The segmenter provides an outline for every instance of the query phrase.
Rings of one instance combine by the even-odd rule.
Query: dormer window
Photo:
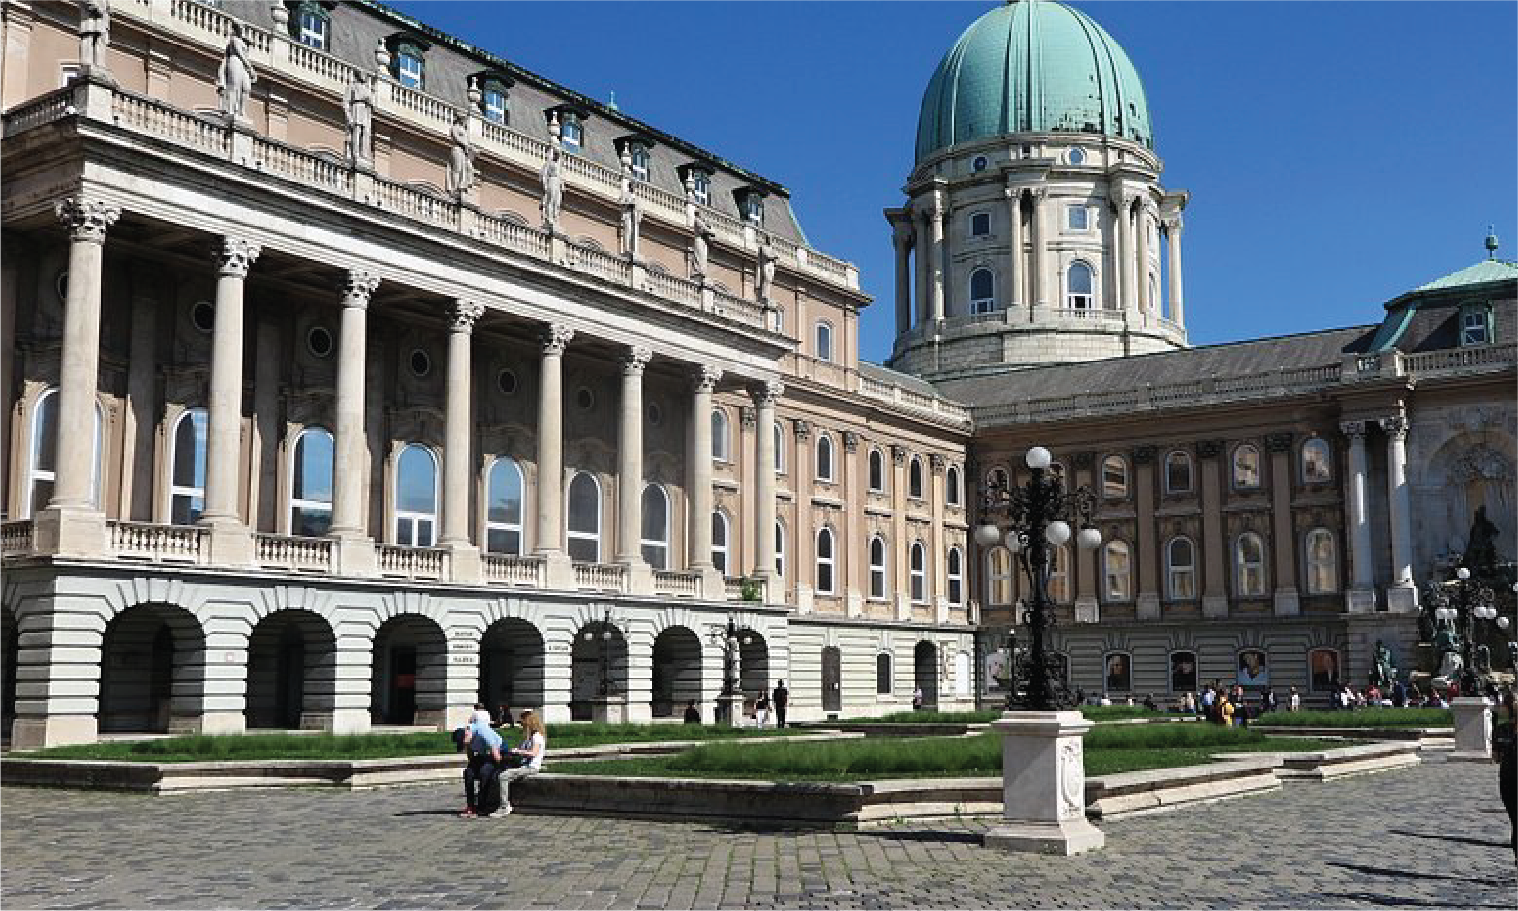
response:
[[[688,194],[693,201],[702,205],[710,205],[711,182],[712,172],[707,166],[701,163],[689,163],[677,168],[682,184],[686,187]]]
[[[583,126],[578,115],[571,111],[563,111],[560,115],[560,139],[561,147],[571,152],[580,152],[583,148],[583,141],[584,137]]]
[[[326,7],[316,2],[301,2],[297,8],[292,23],[292,37],[299,43],[318,50],[327,50],[330,31],[330,15]]]
[[[755,188],[743,188],[735,193],[738,204],[739,213],[744,220],[757,224],[763,221],[763,193]]]
[[[632,178],[641,181],[648,181],[651,173],[651,147],[652,143],[645,139],[636,137],[624,137],[617,143],[621,156],[627,161]]]
[[[508,98],[506,85],[498,79],[487,79],[483,81],[480,103],[481,113],[485,120],[504,125],[509,123]]]
[[[1463,305],[1460,310],[1460,346],[1469,346],[1489,344],[1492,340],[1493,333],[1491,308],[1483,302]]]
[[[391,37],[388,42],[392,52],[391,75],[401,86],[419,90],[424,89],[425,77],[425,62],[424,58],[425,46],[418,40],[408,35]]]

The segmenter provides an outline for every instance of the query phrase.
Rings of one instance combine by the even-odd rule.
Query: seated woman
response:
[[[502,805],[497,815],[504,816],[513,811],[509,795],[509,784],[540,771],[546,751],[546,729],[541,720],[530,708],[521,713],[520,720],[524,738],[520,744],[508,751],[510,755],[517,758],[520,763],[517,767],[504,770],[500,776],[500,784]]]

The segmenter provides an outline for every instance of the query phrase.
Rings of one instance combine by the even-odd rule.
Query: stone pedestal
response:
[[[743,719],[743,710],[744,698],[741,693],[729,696],[721,695],[717,697],[718,716],[716,720],[720,724],[733,727],[741,726]]]
[[[627,563],[627,586],[624,593],[637,596],[650,597],[655,594],[653,569],[641,559]]]
[[[1284,588],[1275,590],[1273,602],[1274,616],[1297,616],[1301,614],[1299,595],[1295,588]]]
[[[1416,587],[1408,586],[1387,588],[1387,612],[1401,614],[1415,614],[1418,610],[1418,600]]]
[[[1204,618],[1214,619],[1227,618],[1229,609],[1227,598],[1220,596],[1204,596],[1202,600],[1202,614]]]
[[[167,726],[169,733],[179,735],[201,734],[206,735],[238,735],[246,733],[246,722],[243,712],[214,711],[195,714],[171,715]]]
[[[1367,614],[1376,612],[1376,600],[1374,592],[1366,590],[1351,590],[1346,593],[1346,609],[1349,614]]]
[[[44,716],[20,716],[13,722],[10,749],[15,750],[27,750],[82,743],[94,743],[98,738],[98,727],[95,715],[48,715]]]
[[[1103,847],[1105,835],[1088,821],[1085,814],[1085,778],[1083,762],[1083,735],[1093,726],[1077,711],[1053,712],[1007,712],[991,726],[1003,735],[1004,814],[1002,822],[984,835],[984,846],[1017,852],[1071,855]]]
[[[449,580],[459,583],[483,583],[483,564],[479,547],[467,541],[448,542],[442,546],[448,552],[449,572]]]
[[[364,577],[371,578],[378,575],[377,556],[374,540],[366,536],[338,536],[334,542],[335,573],[343,576]]]
[[[627,713],[628,709],[626,697],[622,696],[597,696],[590,699],[592,718],[592,722],[599,724],[623,724],[628,723]]]
[[[1161,614],[1161,604],[1157,593],[1141,593],[1135,602],[1136,618],[1140,620],[1153,619],[1159,619]]]
[[[105,553],[109,547],[105,515],[93,509],[75,509],[50,506],[37,513],[33,526],[34,552],[69,557],[97,557]]]
[[[254,538],[247,526],[237,521],[222,521],[210,523],[208,562],[219,565],[234,566],[251,566],[254,562],[255,553]]]
[[[1457,697],[1451,704],[1454,717],[1455,733],[1455,749],[1449,756],[1450,761],[1467,761],[1488,762],[1492,761],[1492,702],[1484,697]]]
[[[339,709],[328,712],[303,712],[300,717],[300,726],[302,730],[319,730],[339,735],[368,733],[371,728],[371,719],[368,711],[361,709]]]

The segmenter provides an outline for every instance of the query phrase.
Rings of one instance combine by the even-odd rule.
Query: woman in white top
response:
[[[502,808],[493,816],[500,817],[509,814],[513,809],[510,802],[509,789],[511,782],[524,778],[541,770],[546,750],[546,730],[542,722],[531,709],[521,712],[520,719],[524,737],[519,746],[510,749],[508,753],[521,761],[520,765],[503,771],[500,776]]]

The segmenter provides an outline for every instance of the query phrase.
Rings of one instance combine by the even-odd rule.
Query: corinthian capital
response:
[[[348,271],[344,281],[342,304],[346,307],[361,309],[366,309],[373,293],[377,288],[380,282],[380,276],[359,268]]]
[[[642,346],[629,346],[622,356],[621,363],[624,376],[641,375],[653,354],[650,348]]]
[[[68,232],[72,241],[103,243],[107,229],[117,221],[121,212],[120,207],[102,200],[90,198],[80,195],[72,195],[59,200],[55,204],[55,213]]]
[[[723,371],[719,368],[709,365],[696,365],[691,370],[691,379],[696,392],[709,393],[713,391],[723,375]]]
[[[478,319],[483,315],[485,308],[483,304],[475,301],[464,299],[456,299],[448,310],[452,332],[467,333],[471,332]]]
[[[222,239],[222,243],[214,252],[218,265],[219,275],[245,278],[251,266],[261,254],[261,246],[249,240],[227,236]]]
[[[756,405],[773,407],[784,392],[784,385],[780,381],[768,380],[757,384],[751,388],[750,393]]]
[[[1354,439],[1363,438],[1367,431],[1367,422],[1360,420],[1339,422],[1340,431],[1347,437]]]
[[[572,327],[562,324],[550,324],[544,328],[541,337],[541,343],[544,355],[562,355],[575,333]]]
[[[1408,430],[1408,421],[1404,415],[1392,415],[1378,419],[1378,423],[1384,433],[1394,438],[1404,438]]]

